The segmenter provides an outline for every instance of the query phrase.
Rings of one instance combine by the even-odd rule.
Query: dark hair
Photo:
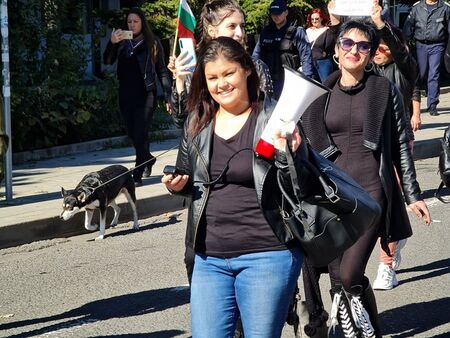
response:
[[[157,43],[156,38],[149,25],[144,13],[140,8],[136,7],[131,7],[127,13],[125,19],[125,29],[128,29],[128,17],[131,13],[139,16],[141,20],[142,26],[142,33],[147,45],[149,51],[149,55],[151,55],[152,60],[155,64],[158,54],[158,47]]]
[[[196,33],[199,41],[198,45],[198,49],[200,49],[212,39],[208,32],[208,26],[218,26],[225,19],[230,16],[235,12],[239,12],[244,16],[242,9],[238,3],[234,0],[209,0],[203,7],[201,11],[200,18],[197,26]]]
[[[187,105],[187,110],[193,115],[190,122],[188,133],[190,139],[196,136],[200,131],[214,116],[219,108],[219,104],[214,100],[208,90],[205,74],[205,65],[216,60],[217,58],[222,57],[228,61],[238,63],[244,70],[250,70],[250,74],[247,78],[247,86],[250,105],[252,108],[252,113],[258,113],[259,78],[251,56],[246,51],[240,43],[228,37],[219,37],[207,43],[200,51],[196,67],[192,77],[191,85]]]
[[[366,22],[351,20],[343,23],[340,29],[338,37],[336,41],[337,46],[339,44],[339,40],[348,32],[355,29],[359,31],[367,38],[371,45],[370,58],[374,56],[379,45],[380,39],[373,24]]]
[[[307,17],[307,27],[311,27],[312,26],[311,17],[314,14],[318,14],[321,20],[321,24],[324,26],[328,26],[329,22],[329,19],[322,9],[318,8],[315,8],[311,10]]]

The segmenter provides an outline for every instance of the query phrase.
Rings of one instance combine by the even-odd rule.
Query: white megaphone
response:
[[[289,67],[284,66],[284,72],[285,76],[283,90],[276,106],[273,111],[271,116],[256,146],[255,152],[269,160],[274,160],[275,154],[275,148],[273,144],[273,136],[276,130],[293,133],[295,125],[309,105],[319,97],[331,91],[320,83]]]

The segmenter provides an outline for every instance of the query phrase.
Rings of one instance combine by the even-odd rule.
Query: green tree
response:
[[[83,83],[87,62],[87,52],[82,18],[85,10],[84,3],[65,0],[19,0],[9,2],[10,42],[11,108],[13,143],[13,150],[18,151],[42,148],[62,144],[84,141],[88,139],[106,137],[102,132],[102,125],[110,134],[117,130],[117,119],[107,115],[113,113],[106,102],[108,86],[114,86],[114,82],[106,81],[102,84],[87,86]],[[99,119],[105,116],[114,123],[99,124]],[[64,13],[71,13],[72,20],[69,25]],[[89,122],[101,127],[89,128]],[[84,127],[73,128],[80,125]]]
[[[273,0],[241,0],[240,3],[246,15],[246,28],[248,34],[254,34],[260,31],[263,26],[268,22],[269,15],[268,9],[272,1]],[[314,0],[310,1],[296,0],[287,1],[289,12],[289,17],[295,19],[299,25],[304,25],[307,14],[311,9],[317,7],[326,8],[326,0]]]

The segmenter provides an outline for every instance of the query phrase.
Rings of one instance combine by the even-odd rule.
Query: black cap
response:
[[[287,6],[285,1],[283,0],[274,0],[271,4],[269,8],[270,15],[271,14],[273,14],[278,15],[282,13],[287,10]]]

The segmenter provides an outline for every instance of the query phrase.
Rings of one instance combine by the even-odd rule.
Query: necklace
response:
[[[144,39],[142,39],[136,42],[132,41],[134,40],[129,40],[129,41],[131,48],[130,52],[130,56],[134,54],[134,50],[140,45],[144,42]]]

